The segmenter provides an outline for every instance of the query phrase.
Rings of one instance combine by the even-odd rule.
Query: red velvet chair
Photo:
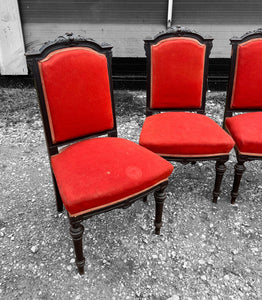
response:
[[[132,142],[117,137],[111,74],[111,46],[105,44],[99,45],[93,41],[67,34],[53,42],[47,43],[36,53],[27,54],[27,61],[34,77],[42,115],[56,196],[57,206],[58,211],[62,211],[63,205],[67,210],[71,226],[70,231],[74,245],[76,257],[76,264],[80,274],[84,273],[85,260],[82,248],[82,236],[84,229],[81,224],[83,220],[104,212],[117,208],[126,208],[138,199],[143,198],[154,190],[156,203],[155,233],[159,235],[162,222],[162,214],[163,204],[166,197],[165,190],[169,176],[172,172],[173,166],[152,152]],[[105,137],[97,137],[102,135],[108,135]]]
[[[232,45],[231,60],[231,67],[227,95],[227,101],[225,111],[224,120],[225,128],[231,135],[235,142],[235,150],[237,158],[237,163],[235,166],[235,174],[232,192],[231,193],[231,204],[235,203],[238,193],[241,178],[245,169],[244,163],[247,161],[258,160],[262,160],[262,29],[246,34],[240,38],[233,38],[230,40]],[[233,115],[239,112],[247,112],[243,114]]]
[[[207,83],[208,61],[209,56],[212,46],[212,39],[209,38],[205,39],[201,36],[188,30],[178,27],[176,30],[172,29],[157,35],[152,39],[145,39],[145,47],[147,62],[147,104],[146,113],[147,117],[143,125],[139,144],[158,154],[168,160],[185,163],[208,160],[216,160],[216,176],[215,187],[213,193],[213,202],[216,202],[219,195],[222,178],[226,168],[224,163],[228,160],[229,154],[234,145],[232,138],[216,123],[205,115],[205,103]]]

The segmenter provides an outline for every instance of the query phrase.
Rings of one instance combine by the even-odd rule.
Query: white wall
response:
[[[17,0],[0,0],[0,75],[24,75],[28,74],[25,56],[24,55],[25,50],[22,31],[20,18],[18,5]]]

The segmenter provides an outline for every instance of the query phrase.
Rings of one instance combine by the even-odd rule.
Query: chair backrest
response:
[[[95,136],[103,134],[108,134],[112,136],[116,136],[116,126],[112,86],[111,65],[111,45],[100,45],[93,41],[79,37],[75,38],[72,34],[68,34],[52,42],[48,43],[42,47],[38,53],[27,54],[27,61],[34,77],[44,124],[46,137],[50,155],[57,152],[57,146],[91,136]]]
[[[231,66],[227,94],[227,100],[225,113],[225,117],[229,117],[232,116],[233,112],[242,111],[255,111],[262,110],[262,37],[262,30],[261,29],[248,33],[239,38],[235,38],[229,39],[232,45],[231,58]]]
[[[204,113],[205,109],[205,101],[207,85],[208,61],[213,39],[209,38],[206,39],[194,32],[178,27],[176,30],[172,29],[157,35],[152,39],[145,39],[145,47],[147,62],[147,115],[151,115],[154,111],[175,110],[190,110]]]

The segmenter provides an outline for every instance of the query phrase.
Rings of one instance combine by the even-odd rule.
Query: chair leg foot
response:
[[[243,174],[246,169],[246,167],[244,165],[244,161],[238,159],[238,161],[236,165],[235,166],[235,170],[234,181],[232,190],[231,195],[231,204],[235,204],[235,201],[239,193],[238,191],[239,191],[240,182]]]
[[[164,202],[166,198],[166,194],[165,190],[167,185],[165,185],[161,187],[160,190],[155,191],[154,195],[155,199],[155,223],[154,221],[155,229],[155,234],[159,235],[160,234],[160,230],[162,226],[162,215]]]
[[[81,223],[81,219],[80,221],[78,220],[76,221],[72,218],[70,218],[71,227],[70,228],[70,233],[73,240],[74,248],[76,257],[75,262],[78,269],[79,274],[83,276],[84,272],[85,259],[83,255],[82,238],[84,230],[84,228],[82,224]]]
[[[216,174],[215,185],[213,193],[213,203],[217,203],[217,199],[218,199],[220,193],[220,189],[223,176],[226,170],[225,161],[217,161],[216,164]]]

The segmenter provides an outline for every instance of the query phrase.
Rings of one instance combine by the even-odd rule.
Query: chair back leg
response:
[[[57,211],[60,212],[64,211],[63,210],[63,204],[58,188],[56,180],[54,174],[52,174],[53,184],[55,192],[56,200]]]
[[[213,194],[213,203],[217,203],[217,200],[219,196],[220,192],[221,183],[223,178],[224,172],[225,174],[226,168],[225,163],[228,159],[224,159],[222,160],[218,160],[216,163],[216,176],[214,189]]]
[[[155,234],[159,235],[160,234],[160,230],[162,226],[162,215],[164,202],[166,198],[166,194],[165,190],[167,186],[167,183],[165,183],[165,184],[161,186],[160,190],[155,191],[154,195],[155,199],[155,223],[154,221],[155,227]]]
[[[82,220],[74,220],[74,218],[70,218],[69,217],[71,226],[70,229],[70,233],[73,240],[74,248],[76,257],[75,262],[78,269],[80,275],[83,275],[84,273],[85,258],[83,254],[82,239],[83,234],[84,230],[84,226],[81,223]]]
[[[241,179],[243,174],[246,169],[246,168],[244,165],[245,161],[240,159],[241,158],[237,158],[238,161],[234,168],[235,168],[235,170],[233,186],[231,194],[231,204],[234,204],[237,197],[239,193],[238,192],[240,184]]]

